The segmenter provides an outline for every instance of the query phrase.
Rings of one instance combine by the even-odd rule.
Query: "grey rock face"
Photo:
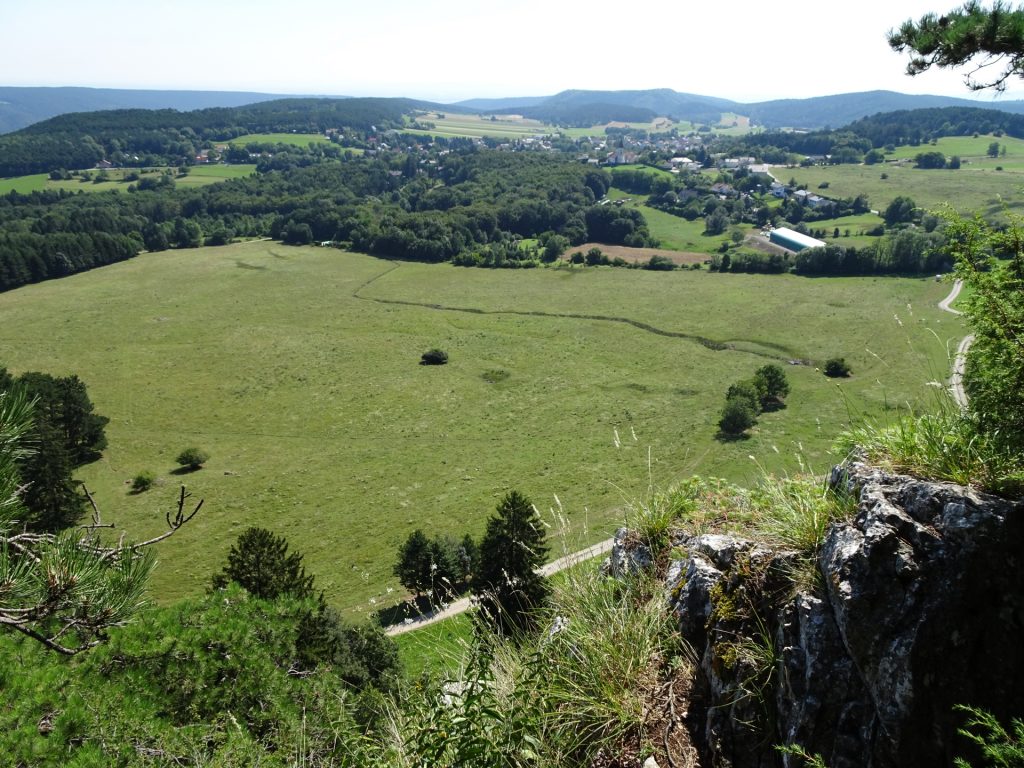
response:
[[[963,718],[952,710],[955,704],[981,705],[1006,720],[1024,712],[1024,504],[981,494],[960,486],[894,475],[857,462],[835,468],[829,481],[859,498],[855,520],[831,527],[819,557],[823,585],[813,593],[795,593],[785,574],[795,555],[731,536],[677,536],[675,549],[686,554],[669,565],[666,590],[683,636],[694,646],[700,661],[691,711],[706,765],[748,768],[786,764],[773,745],[798,744],[811,753],[820,753],[831,768],[907,768],[949,765],[966,744],[954,735]],[[643,568],[642,559],[622,552],[618,561]]]

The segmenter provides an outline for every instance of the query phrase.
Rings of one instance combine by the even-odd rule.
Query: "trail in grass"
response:
[[[434,610],[416,617],[406,619],[401,623],[385,627],[386,634],[393,636],[406,633],[452,617],[467,611],[473,604],[472,598],[466,597],[447,604],[443,604]],[[589,559],[608,553],[612,549],[613,539],[608,539],[576,552],[564,556],[545,565],[538,569],[539,574],[546,577]]]
[[[963,385],[963,374],[965,369],[967,352],[974,340],[974,334],[969,334],[962,339],[958,347],[953,363],[950,381],[950,390],[956,403],[962,408],[967,408],[967,397]],[[962,289],[963,281],[957,278],[954,283],[949,295],[938,304],[939,308],[956,315],[963,315],[960,311],[952,308],[951,303],[955,301]]]
[[[665,337],[682,339],[698,343],[713,351],[739,351],[761,357],[798,365],[812,365],[814,361],[747,348],[741,349],[736,346],[737,342],[761,346],[766,346],[761,342],[738,340],[724,342],[693,334],[662,329],[648,323],[620,316],[576,313],[559,313],[536,310],[490,310],[473,307],[461,307],[437,303],[363,296],[362,291],[399,267],[396,262],[390,268],[359,286],[352,294],[355,299],[388,305],[411,306],[441,311],[483,315],[507,315],[572,320],[582,320],[625,324],[646,332]]]

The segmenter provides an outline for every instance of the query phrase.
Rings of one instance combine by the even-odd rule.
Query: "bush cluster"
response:
[[[421,357],[420,364],[423,365],[445,365],[448,361],[448,354],[442,350],[437,348],[433,348],[423,353]]]
[[[479,562],[479,547],[468,533],[461,540],[445,535],[430,538],[420,529],[415,529],[399,547],[393,572],[403,586],[418,596],[429,593],[444,597],[462,593],[468,589]]]
[[[202,449],[195,447],[188,447],[180,452],[176,458],[176,463],[185,468],[192,471],[200,469],[210,458],[209,453]]]
[[[728,437],[738,437],[757,423],[757,417],[762,411],[778,409],[784,407],[784,398],[788,395],[790,388],[783,369],[775,364],[768,364],[758,369],[753,377],[739,381],[730,386],[726,393],[726,400],[718,424],[721,435]]]
[[[852,372],[851,368],[842,357],[834,357],[827,360],[823,370],[825,375],[832,378],[849,377]]]

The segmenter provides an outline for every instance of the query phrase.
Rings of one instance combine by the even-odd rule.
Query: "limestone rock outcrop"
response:
[[[798,555],[732,536],[676,534],[666,582],[667,598],[700,663],[689,718],[706,766],[741,768],[801,764],[777,752],[776,744],[798,745],[811,754],[820,754],[830,768],[931,768],[948,765],[967,745],[955,732],[965,719],[953,706],[967,704],[987,708],[1005,721],[1024,714],[1024,503],[986,495],[961,486],[892,474],[852,461],[834,469],[829,482],[858,498],[854,519],[831,527],[819,555],[820,583],[796,589],[791,576]],[[621,531],[610,560],[622,570],[642,567],[652,559],[636,539]]]

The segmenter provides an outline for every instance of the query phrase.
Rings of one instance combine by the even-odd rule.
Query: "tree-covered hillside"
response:
[[[191,164],[201,149],[247,134],[258,133],[322,133],[329,129],[347,128],[364,133],[374,127],[382,130],[403,125],[403,116],[413,108],[437,106],[408,99],[359,98],[355,99],[282,99],[233,108],[213,108],[191,111],[130,109],[65,114],[0,137],[0,176],[15,176],[64,169],[89,168],[104,159],[119,165],[140,167],[163,164]]]
[[[564,245],[595,241],[641,246],[653,243],[641,214],[632,210],[594,204],[606,194],[610,181],[607,172],[557,155],[486,151],[466,141],[461,149],[441,150],[433,161],[415,151],[328,161],[315,152],[283,151],[261,161],[257,175],[200,188],[176,190],[171,175],[141,183],[129,194],[12,193],[0,198],[0,288],[4,289],[61,276],[131,257],[143,249],[151,251],[229,242],[232,238],[269,236],[294,244],[329,241],[381,256],[433,262],[464,258],[465,263],[534,264],[536,257],[518,247],[518,239],[559,236]]]

